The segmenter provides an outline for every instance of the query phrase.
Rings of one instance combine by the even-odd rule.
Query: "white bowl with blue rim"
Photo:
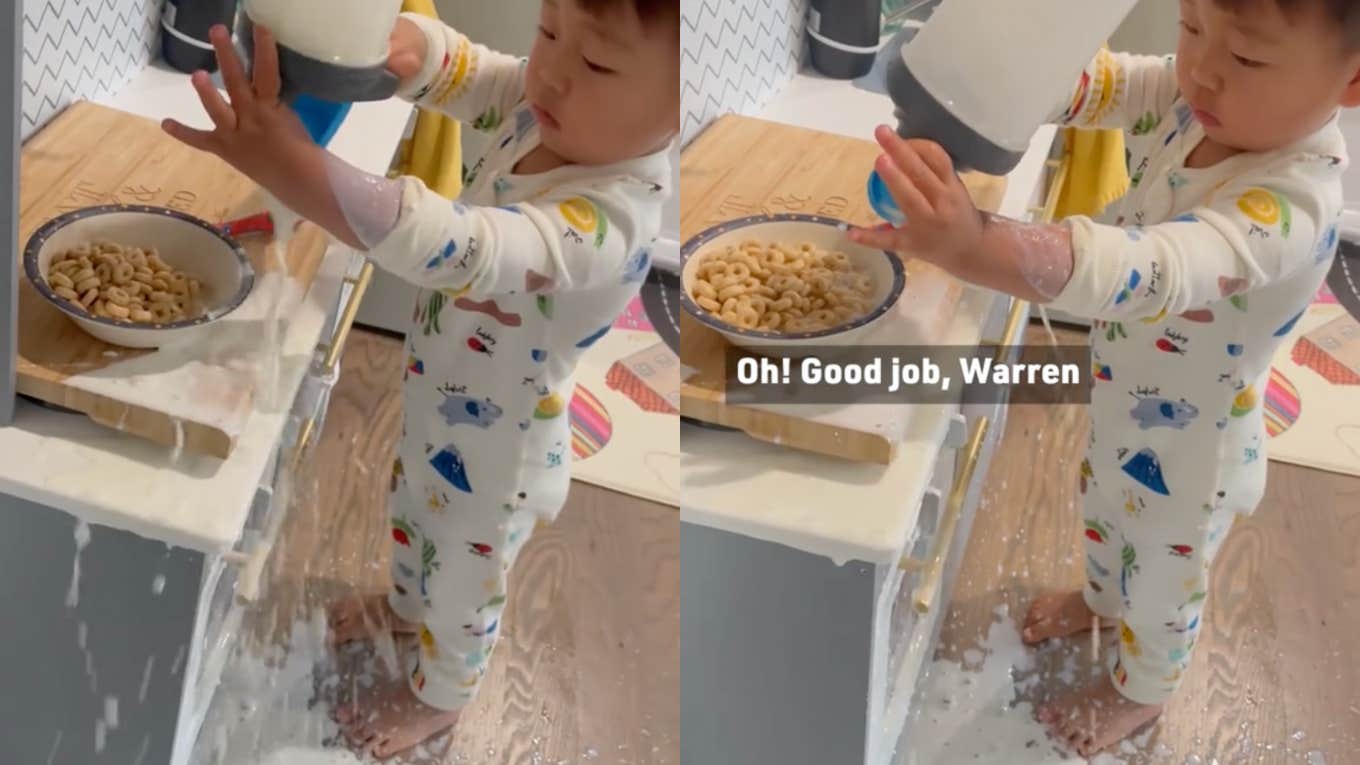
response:
[[[849,223],[824,216],[791,213],[745,217],[718,224],[689,239],[682,248],[682,306],[694,319],[718,332],[735,346],[777,353],[786,353],[823,347],[851,346],[859,343],[867,332],[891,311],[901,296],[905,286],[905,271],[902,261],[895,254],[857,244],[848,238]],[[866,313],[820,330],[796,332],[775,332],[744,328],[731,324],[697,304],[693,298],[693,286],[700,263],[709,252],[720,252],[750,239],[768,245],[776,243],[794,246],[809,243],[823,250],[842,252],[847,256],[853,269],[870,277],[871,289]]]
[[[136,205],[106,205],[78,209],[61,215],[43,224],[28,240],[23,259],[25,273],[30,284],[45,299],[93,337],[111,344],[136,349],[149,349],[194,342],[241,306],[252,291],[256,275],[244,250],[231,236],[212,224],[191,215],[170,208]],[[199,306],[202,314],[194,318],[159,324],[129,323],[86,313],[54,293],[47,281],[49,267],[54,258],[82,244],[104,240],[130,247],[156,250],[165,264],[200,281]]]

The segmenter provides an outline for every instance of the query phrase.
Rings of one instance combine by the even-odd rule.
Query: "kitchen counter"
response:
[[[682,424],[681,583],[681,714],[687,725],[681,756],[686,761],[756,765],[888,765],[903,762],[913,743],[912,713],[924,666],[932,656],[975,515],[991,455],[1005,427],[1005,405],[960,392],[956,403],[905,406],[905,436],[889,465],[866,464],[800,452],[735,433]],[[875,127],[892,117],[888,98],[806,72],[795,77],[758,117],[870,141]],[[960,348],[998,341],[1012,359],[1023,328],[1011,297],[968,286],[941,341]],[[1055,128],[1038,130],[1022,162],[1009,176],[999,213],[1025,219],[1041,197]]]
[[[0,579],[0,609],[25,615],[9,631],[14,650],[0,660],[0,675],[14,686],[31,689],[20,705],[3,708],[4,730],[23,734],[0,733],[0,762],[82,765],[96,761],[166,765],[188,765],[226,661],[236,645],[245,604],[261,593],[260,582],[289,504],[287,465],[311,432],[321,427],[336,372],[317,361],[335,332],[341,307],[355,292],[349,278],[363,263],[348,247],[329,247],[312,287],[287,321],[278,408],[257,402],[229,459],[221,460],[168,449],[59,411],[20,400],[13,425],[0,429],[0,561],[8,562],[11,575]],[[413,107],[394,101],[355,105],[329,147],[364,171],[384,175],[403,134]],[[186,76],[156,62],[103,104],[157,120],[170,116],[197,128],[210,125]],[[107,702],[124,700],[116,720],[109,720]],[[70,735],[95,726],[95,735]]]
[[[186,453],[176,458],[169,450],[96,424],[84,417],[62,413],[20,400],[13,424],[0,430],[0,493],[64,511],[90,523],[108,526],[174,545],[210,553],[230,551],[240,536],[253,499],[286,426],[289,413],[265,411],[257,405],[230,458],[223,460]],[[353,164],[370,173],[385,173],[411,113],[411,105],[397,100],[355,105],[328,148]],[[186,76],[155,61],[117,94],[101,103],[154,119],[172,117],[194,127],[211,127]],[[296,311],[283,343],[286,357],[310,360],[340,298],[344,278],[358,257],[346,247],[330,247],[312,288]],[[306,364],[291,364],[282,371],[285,401],[294,399],[308,370]]]
[[[951,427],[954,406],[911,404],[904,433],[890,465],[854,462],[796,450],[731,433],[685,424],[683,429],[681,466],[684,490],[681,512],[683,521],[743,535],[830,558],[837,566],[854,560],[875,564],[895,564],[916,521],[922,496],[935,470],[936,456]],[[981,340],[981,322],[994,298],[979,289],[966,292],[943,344],[970,348]]]
[[[681,465],[685,488],[681,520],[781,544],[843,563],[852,559],[877,564],[895,562],[902,551],[934,466],[934,455],[950,426],[951,408],[939,405],[912,406],[905,437],[893,462],[885,467],[825,458],[759,442],[744,436],[684,424]],[[892,104],[886,97],[860,89],[848,83],[807,72],[798,74],[758,116],[806,128],[872,141],[873,128],[891,118]],[[1009,175],[999,213],[1008,217],[1025,218],[1043,174],[1056,129],[1048,125],[1037,131],[1023,160]],[[982,340],[983,323],[999,299],[1009,303],[1008,296],[969,286],[947,334],[949,345],[972,347]],[[808,500],[813,496],[826,498],[813,505]]]

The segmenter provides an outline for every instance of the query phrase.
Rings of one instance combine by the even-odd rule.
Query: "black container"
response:
[[[875,63],[881,31],[881,0],[812,0],[807,27],[812,64],[821,73],[834,79],[854,79],[868,74]],[[836,46],[862,50],[854,52],[842,49]]]
[[[162,21],[162,49],[164,58],[170,65],[183,72],[190,73],[200,70],[216,73],[218,65],[214,51],[209,40],[209,30],[220,23],[229,29],[233,29],[239,0],[167,0]]]

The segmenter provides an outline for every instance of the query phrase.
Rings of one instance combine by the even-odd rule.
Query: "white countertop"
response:
[[[682,520],[784,545],[828,557],[839,564],[851,560],[888,564],[896,561],[912,528],[955,407],[937,405],[912,407],[895,461],[885,467],[818,456],[757,441],[744,435],[684,425],[682,440]],[[887,97],[856,88],[851,84],[807,72],[797,75],[758,117],[871,141],[874,127],[892,119],[892,106]],[[1008,177],[1008,185],[999,213],[1016,218],[1026,217],[1056,130],[1052,126],[1038,130],[1024,159]],[[981,325],[999,294],[969,287],[947,334],[949,345],[972,346],[980,342]]]
[[[0,493],[60,509],[91,523],[118,528],[172,544],[216,554],[231,549],[239,537],[265,469],[283,433],[289,413],[254,411],[231,457],[224,461],[185,453],[175,461],[170,450],[92,423],[83,416],[60,413],[20,400],[13,424],[0,430]],[[356,166],[371,173],[385,173],[408,122],[412,106],[398,100],[355,105],[328,148]],[[106,105],[155,119],[173,117],[193,127],[211,126],[185,76],[157,61],[113,97],[100,101]],[[284,340],[284,356],[310,359],[341,293],[342,280],[356,256],[345,247],[331,247],[303,304],[298,308]],[[289,401],[295,396],[308,369],[300,363],[283,370],[283,382]]]

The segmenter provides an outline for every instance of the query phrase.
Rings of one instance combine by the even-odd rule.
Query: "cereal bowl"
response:
[[[795,354],[801,349],[854,345],[893,308],[905,288],[905,270],[900,259],[891,253],[859,245],[847,237],[849,225],[843,221],[823,216],[799,214],[779,214],[748,217],[729,221],[707,229],[686,242],[682,250],[682,305],[693,318],[720,333],[736,346],[777,353]],[[777,243],[790,250],[807,250],[844,254],[842,266],[852,281],[864,276],[868,284],[854,295],[860,304],[847,315],[828,317],[816,327],[803,327],[782,331],[742,326],[699,303],[696,294],[702,263],[709,256],[745,242],[759,242],[769,258],[768,247]]]
[[[86,208],[68,212],[45,223],[29,238],[24,253],[25,274],[36,291],[93,337],[123,347],[148,349],[194,341],[212,325],[243,305],[254,285],[254,272],[244,250],[234,240],[206,221],[173,209],[150,206],[112,205]],[[106,316],[69,299],[71,288],[61,289],[67,279],[53,272],[53,262],[73,250],[97,242],[109,242],[130,250],[154,251],[167,271],[134,265],[137,275],[130,279],[99,276],[99,300],[106,298]],[[190,280],[198,283],[194,299],[180,301],[180,310],[173,307]],[[145,273],[163,277],[152,287],[133,286],[132,281],[145,282]],[[127,311],[128,292],[136,317],[119,317]],[[179,315],[186,305],[191,306],[191,314]],[[166,291],[158,290],[172,281],[175,286]],[[156,294],[155,303],[136,306],[149,300]],[[119,254],[116,259],[120,266],[126,258]]]

